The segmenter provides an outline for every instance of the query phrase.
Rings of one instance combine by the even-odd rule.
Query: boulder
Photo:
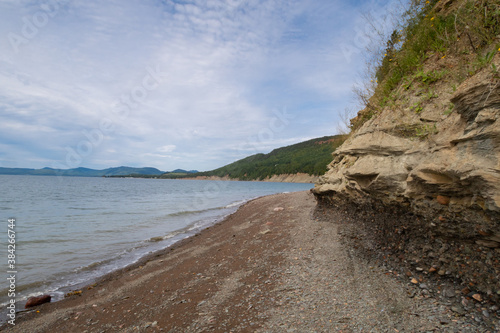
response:
[[[51,299],[51,296],[47,294],[44,294],[44,295],[33,297],[28,298],[28,299],[25,305],[25,309],[27,309],[33,307],[38,306],[45,303],[50,303]]]

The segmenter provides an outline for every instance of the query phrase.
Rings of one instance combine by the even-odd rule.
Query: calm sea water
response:
[[[167,247],[234,212],[244,202],[257,197],[276,193],[306,190],[312,188],[311,184],[177,180],[62,177],[40,176],[0,176],[0,215],[3,220],[0,236],[0,269],[4,277],[0,286],[0,303],[3,307],[9,300],[7,274],[8,240],[7,231],[9,218],[15,218],[16,252],[16,300],[18,304],[30,296],[49,292],[55,300],[63,298],[65,292],[92,281],[102,275],[132,263],[149,253]]]

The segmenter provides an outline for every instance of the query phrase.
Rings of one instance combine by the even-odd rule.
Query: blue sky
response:
[[[288,0],[210,0],[74,1],[52,0],[42,1],[0,0],[0,167],[87,167],[100,169],[118,166],[150,166],[166,171],[178,168],[210,170],[258,152],[266,153],[275,148],[322,136],[337,134],[339,115],[346,107],[353,106],[352,86],[363,68],[363,57],[359,51],[366,46],[363,34],[371,34],[362,13],[384,13],[390,4],[386,1]]]

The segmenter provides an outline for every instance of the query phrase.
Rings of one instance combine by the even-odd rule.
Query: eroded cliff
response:
[[[461,219],[467,221],[466,228],[459,228],[457,237],[474,237],[479,240],[490,241],[491,248],[500,246],[500,88],[498,74],[487,67],[461,84],[455,92],[445,87],[445,81],[434,89],[440,97],[425,106],[420,114],[408,109],[386,107],[380,114],[363,124],[334,154],[334,160],[329,166],[329,170],[317,184],[314,193],[320,197],[341,194],[356,200],[377,199],[387,204],[395,203],[405,205],[427,216],[444,219]],[[492,61],[500,69],[500,51]],[[408,96],[410,100],[420,96]]]
[[[418,266],[421,274],[448,276],[481,293],[496,303],[500,295],[500,267],[498,259],[500,252],[500,74],[500,37],[496,32],[489,42],[478,45],[480,38],[469,32],[469,26],[456,27],[457,36],[440,51],[430,49],[426,51],[424,61],[400,80],[381,102],[381,90],[373,96],[367,106],[351,121],[355,129],[343,145],[335,151],[333,160],[326,174],[320,178],[313,190],[321,207],[332,205],[342,209],[356,210],[372,238],[383,244],[378,249],[394,257],[394,262]],[[418,24],[428,24],[430,30],[436,29],[439,14],[444,20],[458,16],[454,10],[466,8],[468,1],[440,1]],[[498,10],[499,6],[485,1],[478,10]],[[396,54],[404,51],[404,46],[387,57],[387,63],[399,61]],[[480,4],[472,4],[471,12],[476,9]],[[380,86],[388,83],[379,81]]]

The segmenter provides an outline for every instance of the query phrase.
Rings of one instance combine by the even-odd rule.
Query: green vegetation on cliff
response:
[[[374,50],[371,56],[378,65],[368,68],[371,83],[367,83],[365,89],[354,89],[365,108],[351,122],[351,130],[355,130],[386,107],[408,108],[419,114],[430,100],[439,97],[435,88],[436,83],[446,82],[452,91],[465,80],[487,66],[498,75],[498,68],[491,63],[494,56],[500,49],[500,2],[493,0],[475,1],[471,0],[455,1],[448,0],[434,1],[413,0],[410,6],[382,49]],[[401,97],[409,92],[422,97],[417,101],[412,101],[411,106]],[[450,112],[453,106],[449,106]]]
[[[211,176],[235,178],[242,180],[262,180],[266,178],[275,175],[306,173],[310,175],[321,175],[325,173],[327,165],[331,162],[334,150],[344,142],[344,136],[327,136],[276,149],[267,154],[256,154],[245,158],[220,168],[210,171],[193,174],[188,176]],[[182,178],[174,175],[165,174],[161,178]]]

